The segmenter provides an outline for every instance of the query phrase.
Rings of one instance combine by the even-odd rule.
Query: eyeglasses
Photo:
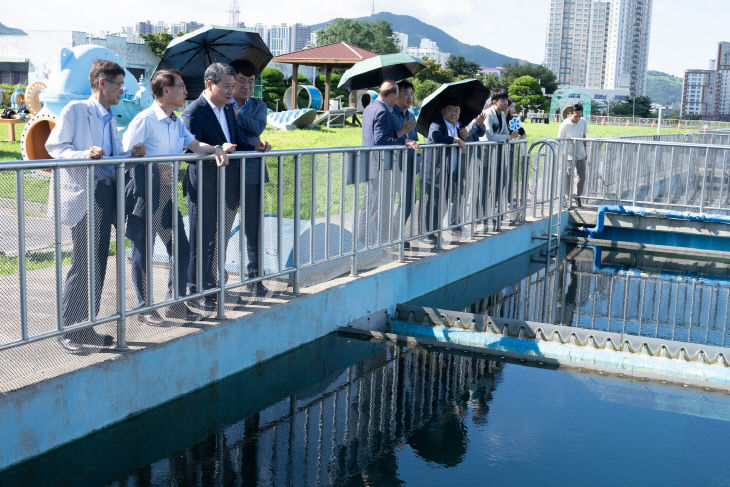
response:
[[[125,87],[124,82],[118,82],[104,78],[102,78],[106,81],[113,84],[118,85],[120,91],[124,91],[125,89]]]

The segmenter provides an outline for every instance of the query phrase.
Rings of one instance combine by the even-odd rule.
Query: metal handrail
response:
[[[233,153],[228,158],[241,161],[240,180],[228,183],[240,185],[240,206],[244,204],[246,159],[257,159],[262,181],[266,165],[277,171],[277,179],[268,187],[260,186],[261,195],[272,188],[276,193],[276,266],[264,273],[263,245],[259,245],[259,275],[245,277],[243,234],[239,246],[238,279],[226,283],[226,185],[227,169],[218,168],[216,204],[218,212],[216,235],[218,245],[217,284],[203,289],[201,257],[197,259],[196,292],[183,296],[178,293],[179,274],[177,262],[179,249],[177,219],[180,163],[197,164],[197,199],[203,202],[203,164],[214,164],[214,156],[190,155],[140,158],[114,157],[97,160],[44,160],[0,162],[0,173],[14,172],[16,183],[18,277],[21,297],[19,322],[11,328],[21,330],[19,339],[0,343],[0,351],[109,322],[117,321],[117,348],[126,349],[126,318],[171,305],[210,295],[218,296],[217,319],[225,318],[224,293],[265,279],[287,278],[295,294],[299,292],[302,271],[344,259],[351,259],[351,275],[357,276],[359,259],[371,251],[397,245],[400,259],[404,260],[405,243],[430,235],[437,236],[437,247],[441,246],[446,230],[471,228],[473,236],[477,225],[518,211],[523,219],[528,209],[523,173],[526,139],[506,144],[487,142],[468,143],[466,155],[459,154],[455,170],[445,156],[447,145],[427,144],[421,146],[433,180],[430,185],[423,176],[429,171],[425,167],[409,178],[417,165],[409,166],[407,156],[411,150],[402,146],[325,148]],[[70,168],[86,169],[88,228],[95,228],[96,170],[102,166],[114,166],[116,170],[116,311],[96,316],[96,265],[88,266],[88,314],[86,322],[64,324],[61,302],[63,295],[63,247],[61,220],[61,169]],[[155,234],[150,223],[146,225],[146,302],[141,306],[127,307],[125,296],[126,275],[125,260],[125,169],[146,163],[146,177],[151,181],[153,163],[173,163],[173,177],[169,187],[172,204],[172,295],[170,299],[154,300],[153,259]],[[40,169],[50,170],[49,195],[53,207],[49,221],[54,242],[55,328],[35,333],[30,329],[28,311],[41,305],[28,290],[27,247],[25,228],[25,173]],[[285,219],[284,195],[293,195],[293,230],[291,262],[284,262],[283,223]],[[330,245],[331,217],[339,212],[339,223],[352,216],[352,245],[345,245],[346,228],[339,227],[339,245]],[[323,221],[326,229],[325,251],[321,257],[315,251],[315,226]],[[378,176],[376,185],[361,175],[363,165],[374,162]],[[263,242],[266,202],[261,197],[258,218],[260,238]],[[94,262],[95,234],[88,231],[89,262]],[[412,217],[407,224],[404,201],[407,196],[412,200]],[[153,191],[163,190],[146,184],[146,201],[153,202]],[[318,202],[319,184],[328,189],[324,204]],[[358,228],[361,210],[369,201],[372,207],[365,207],[365,228]],[[293,173],[293,188],[285,188],[283,174]],[[339,200],[331,194],[337,177],[341,183]],[[309,241],[302,240],[301,231],[305,221],[309,228]],[[429,189],[432,195],[439,191],[426,208],[423,197]],[[201,256],[202,236],[200,230],[194,243]],[[152,204],[147,204],[145,220],[152,222]],[[200,210],[197,223],[201,229],[204,216]],[[415,212],[416,194],[420,194],[419,211]],[[451,202],[455,209],[443,222]],[[352,178],[352,190],[345,181],[348,173]],[[302,252],[302,245],[309,245],[309,256]],[[246,216],[241,208],[241,229]],[[394,168],[384,167],[389,160]],[[310,170],[309,178],[301,175]],[[207,213],[204,218],[216,218]]]

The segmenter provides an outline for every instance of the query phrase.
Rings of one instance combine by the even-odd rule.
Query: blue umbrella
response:
[[[264,42],[256,31],[245,29],[215,26],[208,25],[177,38],[168,45],[156,69],[179,69],[182,73],[182,78],[186,85],[189,99],[196,99],[205,88],[203,80],[204,73],[208,66],[216,62],[220,62],[229,64],[235,61],[246,60],[252,62],[259,72],[266,66],[273,56]]]

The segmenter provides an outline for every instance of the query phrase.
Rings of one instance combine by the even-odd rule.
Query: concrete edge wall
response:
[[[531,238],[546,227],[546,221],[542,220],[406,265],[397,266],[362,276],[312,294],[305,294],[285,304],[271,308],[236,322],[229,322],[193,335],[187,336],[53,379],[37,383],[0,397],[0,469],[6,468],[195,390],[334,331],[340,327],[381,310],[393,312],[396,304],[407,301],[541,245],[545,242]]]

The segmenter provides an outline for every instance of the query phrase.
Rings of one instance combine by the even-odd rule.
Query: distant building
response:
[[[690,69],[685,71],[682,98],[681,117],[697,117],[708,120],[719,120],[726,121],[730,120],[730,42],[718,42],[717,58],[711,61],[708,69]]]
[[[197,29],[203,27],[202,23],[192,21],[190,22],[181,22],[173,24],[170,24],[168,32],[174,37]]]
[[[271,25],[268,30],[268,37],[265,41],[274,57],[283,54],[291,52],[291,31],[288,24],[284,23],[279,25]]]
[[[430,59],[435,61],[444,67],[450,55],[450,53],[441,52],[438,47],[437,43],[427,38],[422,38],[419,47],[407,47],[405,52],[408,54],[421,59]]]
[[[559,85],[601,89],[628,89],[632,95],[645,95],[648,64],[648,52],[652,5],[652,0],[551,0],[546,44],[545,65],[557,74]]]
[[[480,67],[478,73],[478,74],[483,75],[489,75],[494,74],[500,77],[501,77],[503,69],[505,68],[502,67]]]
[[[139,34],[137,35],[143,34],[147,34],[154,33],[154,27],[152,23],[148,20],[144,21],[135,23],[134,29],[134,33]]]
[[[393,32],[394,40],[397,47],[401,52],[405,52],[408,47],[408,34],[397,32]]]
[[[50,74],[58,70],[60,61],[59,57],[61,48],[71,48],[86,44],[94,44],[108,49],[121,57],[129,71],[138,78],[142,75],[149,79],[159,60],[145,43],[134,42],[134,34],[130,32],[125,35],[110,34],[102,37],[95,37],[91,34],[75,31],[61,31],[29,30],[26,35],[0,35],[0,43],[3,47],[0,57],[0,83],[32,83],[36,81],[47,82]]]

